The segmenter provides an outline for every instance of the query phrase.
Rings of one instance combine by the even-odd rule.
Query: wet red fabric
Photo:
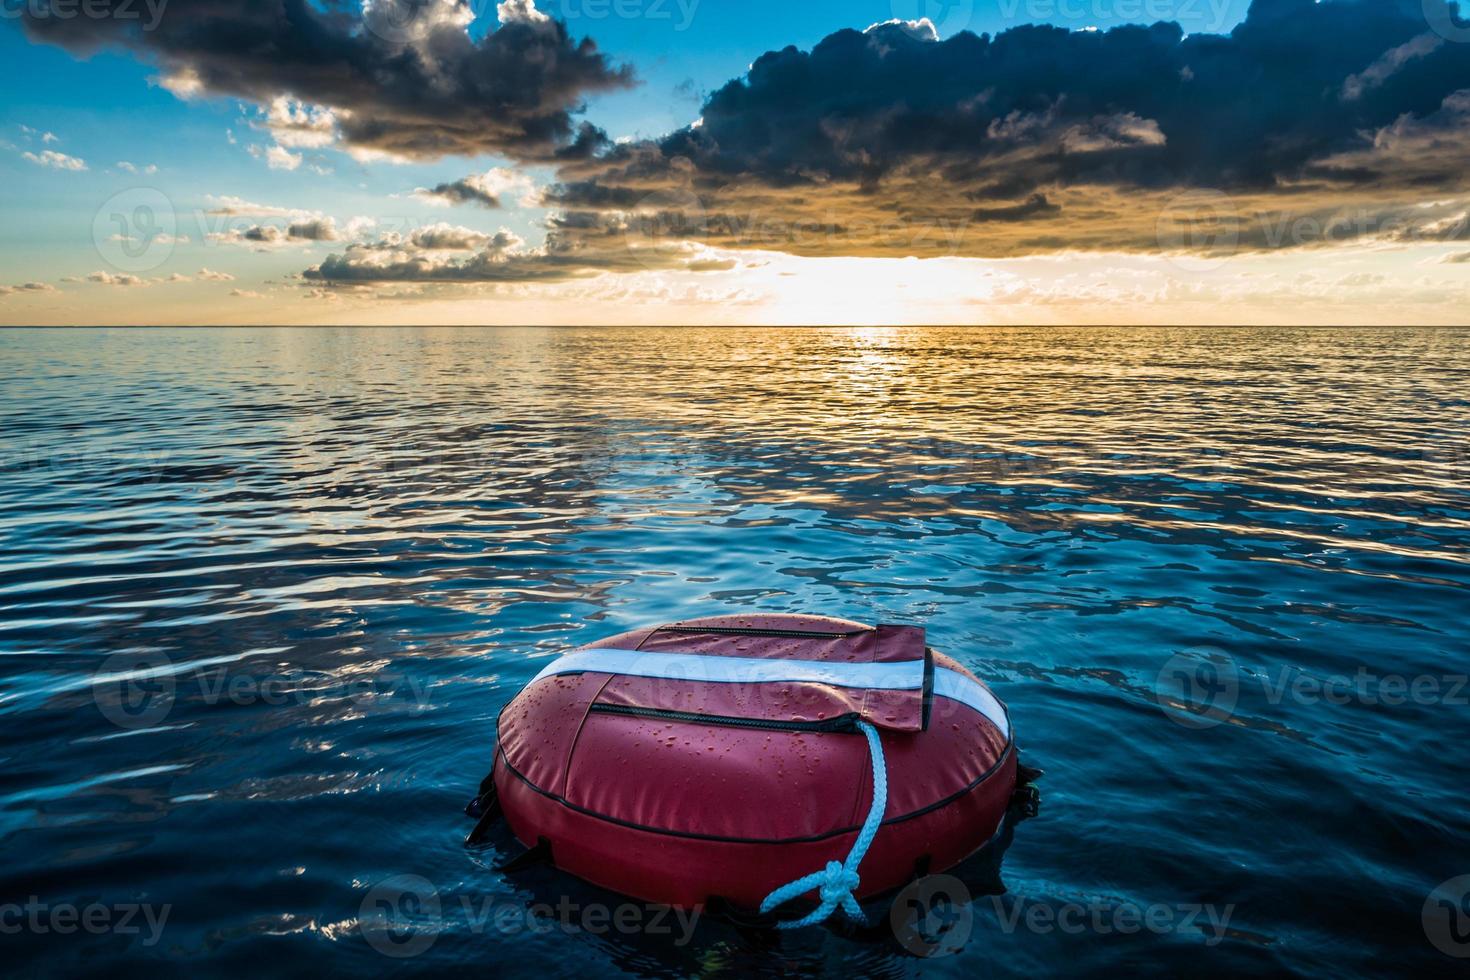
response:
[[[502,713],[495,781],[511,827],[525,844],[548,838],[559,867],[599,884],[651,901],[696,905],[712,895],[751,905],[796,874],[844,857],[871,802],[872,774],[866,742],[856,731],[789,731],[788,724],[822,723],[853,711],[879,725],[890,782],[885,822],[861,868],[864,895],[886,882],[900,885],[922,855],[939,871],[971,853],[995,832],[1014,786],[1014,756],[1007,736],[974,708],[939,697],[925,715],[923,691],[889,692],[784,682],[733,684],[588,673],[547,677],[528,686]],[[629,633],[591,646],[656,652],[872,663],[922,662],[926,655],[921,628],[877,627],[817,617],[724,617]],[[648,710],[719,716],[720,721],[642,716]],[[740,630],[842,634],[834,636],[750,635]],[[935,655],[942,665],[962,670],[950,659]]]

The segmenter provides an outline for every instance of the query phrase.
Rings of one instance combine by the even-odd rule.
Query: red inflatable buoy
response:
[[[780,887],[827,867],[831,886],[810,883],[811,898],[838,903],[900,887],[922,870],[942,871],[968,856],[995,835],[1016,785],[1016,757],[1006,710],[985,685],[953,660],[926,647],[922,628],[863,624],[824,617],[782,615],[701,619],[629,632],[572,652],[552,662],[506,706],[499,719],[495,764],[487,784],[514,835],[527,846],[548,849],[555,866],[600,886],[650,902],[696,907],[718,897],[738,908],[756,909]],[[846,861],[852,874],[840,888],[837,864]]]

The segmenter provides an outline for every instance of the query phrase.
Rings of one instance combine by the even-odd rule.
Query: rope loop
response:
[[[760,912],[767,913],[794,898],[813,890],[818,892],[820,903],[816,909],[801,919],[778,923],[778,928],[793,929],[821,923],[839,908],[854,922],[866,925],[866,918],[855,897],[860,881],[858,866],[872,844],[881,823],[887,800],[887,778],[885,762],[877,729],[867,721],[858,721],[858,727],[866,737],[872,762],[873,778],[873,795],[869,812],[849,854],[844,862],[830,861],[822,871],[814,872],[775,889],[761,903]]]

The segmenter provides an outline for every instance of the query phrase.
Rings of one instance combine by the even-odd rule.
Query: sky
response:
[[[478,323],[742,324],[1077,323],[1465,323],[1470,286],[1470,23],[1446,0],[806,0],[504,0],[2,0],[0,53],[17,83],[0,109],[0,324]]]

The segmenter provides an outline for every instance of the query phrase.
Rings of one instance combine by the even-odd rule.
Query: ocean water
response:
[[[0,331],[0,950],[7,975],[446,974],[563,976],[924,975],[1464,975],[1470,944],[1469,764],[1470,332],[1451,330],[924,329],[800,330],[298,330]],[[496,712],[556,652],[641,624],[759,609],[918,624],[1008,701],[1024,762],[1042,769],[1040,812],[947,879],[963,893],[910,936],[886,924],[777,934],[712,919],[672,920],[549,870],[496,871],[517,850],[504,840],[466,850],[463,805],[488,767]],[[587,911],[625,909],[620,928]]]

